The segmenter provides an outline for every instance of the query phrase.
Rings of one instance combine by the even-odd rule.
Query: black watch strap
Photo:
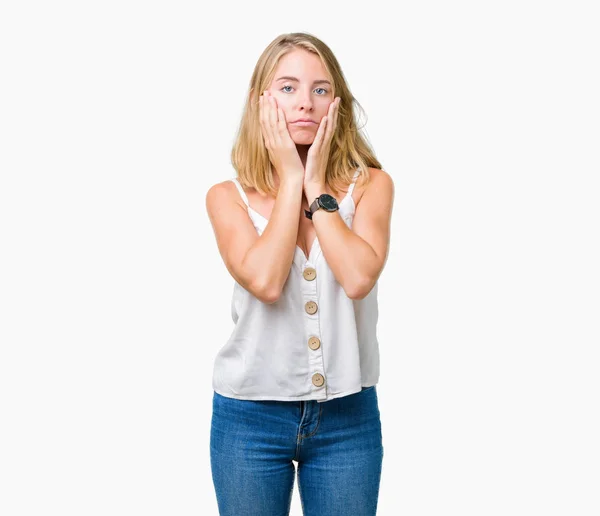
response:
[[[311,204],[309,207],[309,210],[304,210],[305,212],[305,216],[310,219],[312,220],[312,215],[316,210],[320,208],[319,201],[318,203],[319,198],[317,197]]]

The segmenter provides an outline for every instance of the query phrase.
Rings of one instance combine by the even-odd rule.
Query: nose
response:
[[[313,110],[313,102],[310,91],[304,91],[298,95],[298,109],[303,110],[309,112]]]

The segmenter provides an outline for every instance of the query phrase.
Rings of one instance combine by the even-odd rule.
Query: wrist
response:
[[[326,189],[324,184],[316,183],[308,183],[304,185],[304,190],[306,198],[311,202],[317,197],[321,195],[322,193],[326,193]]]
[[[294,190],[303,188],[303,183],[302,178],[290,177],[285,177],[280,180],[279,184],[279,188],[285,188]]]
[[[321,181],[305,181],[304,183],[305,187],[321,187],[321,188],[325,186],[325,183]]]
[[[309,197],[308,199],[309,209],[305,211],[305,216],[310,219],[312,219],[315,213],[320,211],[333,212],[339,210],[339,205],[336,198],[324,192],[316,196],[312,201]]]

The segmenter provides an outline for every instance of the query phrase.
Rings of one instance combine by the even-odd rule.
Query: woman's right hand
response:
[[[278,107],[276,99],[270,95],[270,92],[266,91],[259,98],[259,112],[262,136],[266,148],[267,148],[270,160],[278,175],[281,181],[288,179],[297,179],[303,182],[304,174],[304,168],[295,144],[288,131],[285,116],[282,109]]]

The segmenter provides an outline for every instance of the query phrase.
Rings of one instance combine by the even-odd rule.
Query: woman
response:
[[[289,515],[296,463],[300,497],[304,515],[376,515],[383,454],[382,435],[376,388],[379,377],[379,356],[377,336],[377,280],[387,259],[394,185],[355,125],[352,96],[334,54],[323,42],[306,32],[280,35],[265,49],[255,68],[232,160],[238,176],[210,187],[205,203],[223,261],[235,281],[231,308],[235,329],[215,358],[213,381],[214,390],[210,448],[213,479],[220,515]]]

